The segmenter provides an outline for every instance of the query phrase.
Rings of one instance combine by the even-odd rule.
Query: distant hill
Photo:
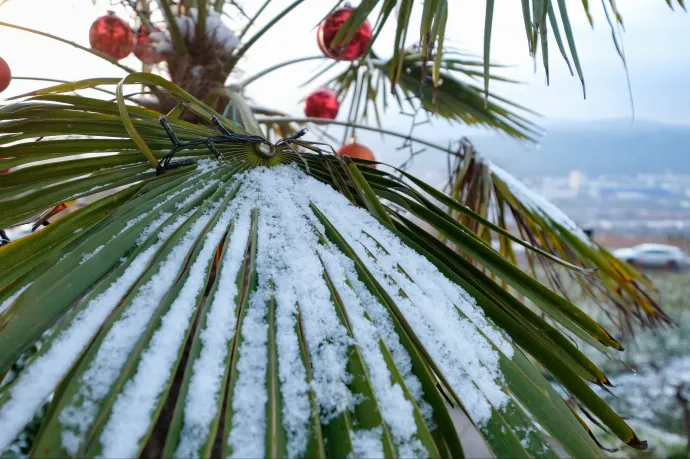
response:
[[[570,123],[557,122],[552,124],[538,146],[529,145],[496,135],[472,135],[471,140],[482,154],[518,176],[566,175],[572,170],[579,170],[588,175],[634,175],[640,173],[662,174],[668,172],[676,174],[690,174],[690,125],[665,124],[646,120],[637,120],[631,125],[629,120],[608,120],[583,123],[578,122]]]

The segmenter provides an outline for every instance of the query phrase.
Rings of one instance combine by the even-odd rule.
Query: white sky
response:
[[[496,0],[492,55],[495,61],[513,66],[504,75],[526,82],[521,85],[494,85],[497,93],[535,110],[546,117],[538,122],[543,125],[570,120],[593,120],[611,118],[630,118],[631,112],[623,67],[616,54],[600,1],[590,1],[595,23],[594,31],[590,28],[579,0],[567,0],[579,53],[587,84],[587,100],[583,100],[579,80],[570,76],[553,39],[550,46],[551,86],[547,88],[540,62],[535,73],[533,61],[529,57],[519,1],[515,0]],[[690,123],[690,93],[686,89],[690,74],[690,16],[681,10],[672,12],[663,0],[617,0],[626,25],[624,39],[634,96],[637,117],[667,122]],[[27,33],[0,27],[0,55],[8,62],[15,76],[39,76],[71,80],[91,77],[123,75],[122,71],[97,58],[63,44]],[[88,30],[92,21],[110,8],[109,0],[96,0],[96,6],[89,0],[9,0],[0,10],[0,20],[45,31],[88,46]],[[247,76],[282,60],[319,54],[315,38],[315,26],[332,5],[331,1],[307,0],[265,36],[249,53],[240,66]],[[302,115],[300,100],[314,88],[297,88],[318,68],[316,63],[305,63],[275,72],[259,80],[248,89],[248,95],[260,103],[298,116]],[[450,41],[455,46],[478,54],[482,51],[485,2],[475,0],[452,0],[448,32]],[[439,122],[420,130],[420,134],[432,137],[441,143],[471,132],[462,127],[450,127],[446,122]],[[14,81],[1,97],[7,97],[41,87],[46,83]],[[382,56],[390,56],[392,37],[390,31],[384,34],[374,49]],[[258,22],[262,24],[292,0],[275,0]],[[390,127],[406,130],[406,120],[392,113],[387,119]],[[255,10],[262,0],[244,0],[243,4],[250,10]],[[138,60],[131,56],[121,62],[139,69]],[[418,21],[413,20],[412,34],[416,31]]]

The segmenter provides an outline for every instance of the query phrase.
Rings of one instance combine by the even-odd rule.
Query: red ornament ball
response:
[[[351,158],[367,160],[371,161],[375,161],[375,158],[372,152],[366,147],[360,144],[356,143],[351,143],[342,146],[337,152],[338,155],[343,156],[347,156]],[[376,164],[372,164],[370,167],[376,168]]]
[[[134,47],[134,34],[128,23],[111,12],[99,18],[93,22],[89,31],[89,40],[92,48],[105,54],[117,60],[122,59],[130,54]]]
[[[335,119],[338,113],[339,107],[337,96],[334,92],[327,89],[318,89],[307,97],[304,104],[304,112],[307,117],[316,118]]]
[[[6,61],[0,56],[0,92],[3,92],[9,85],[11,81],[12,77],[10,68]]]
[[[146,64],[157,64],[163,61],[164,57],[156,51],[151,42],[149,36],[150,35],[148,29],[143,25],[138,29],[136,40],[133,51],[134,55],[141,61]],[[159,32],[160,30],[156,27],[154,27],[154,32]]]
[[[351,41],[343,47],[341,39],[338,43],[333,43],[334,38],[347,20],[352,14],[353,8],[349,7],[345,7],[336,10],[327,17],[320,25],[317,34],[317,39],[319,47],[326,57],[338,60],[351,61],[361,58],[365,53],[369,46],[373,35],[371,24],[367,18],[355,33]]]

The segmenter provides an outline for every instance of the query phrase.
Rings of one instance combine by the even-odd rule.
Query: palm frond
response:
[[[578,55],[571,23],[571,16],[567,9],[565,0],[522,0],[522,17],[515,19],[524,24],[529,54],[536,58],[540,44],[542,48],[542,61],[548,81],[549,69],[547,23],[550,26],[562,57],[570,68],[571,58],[586,96],[584,74]],[[390,79],[394,88],[404,73],[401,69],[411,25],[410,21],[414,5],[412,1],[404,0],[370,0],[361,2],[336,38],[348,40],[374,10],[379,10],[374,37],[376,38],[384,26],[393,16],[396,20],[396,28],[390,72]],[[428,62],[433,62],[433,86],[437,87],[444,78],[439,73],[444,52],[444,42],[448,17],[448,0],[423,0],[421,7],[421,18],[418,38],[416,42],[420,45],[424,68]],[[488,101],[490,95],[489,86],[491,78],[490,71],[490,53],[495,4],[494,0],[488,0],[486,4],[483,51],[484,77],[484,94]],[[619,56],[626,66],[626,61],[622,46],[620,30],[624,20],[615,2],[602,0],[602,5],[612,32],[612,38]],[[590,23],[594,24],[588,1],[583,0],[582,7]],[[568,46],[567,52],[559,31],[563,30]],[[665,0],[672,10],[674,1]],[[679,0],[678,4],[685,10],[684,2]],[[390,14],[395,10],[397,15]]]
[[[361,65],[351,65],[323,85],[336,91],[341,100],[349,101],[350,111],[347,121],[354,123],[363,120],[380,124],[380,113],[385,113],[389,108],[388,94],[390,93],[400,111],[413,112],[421,109],[432,115],[473,126],[481,126],[503,132],[514,138],[536,141],[543,132],[530,118],[536,114],[524,107],[492,94],[486,104],[481,87],[475,83],[484,77],[481,59],[450,49],[443,54],[443,58],[433,63],[426,60],[418,48],[405,49],[399,56],[387,60],[379,59],[372,53],[371,58]],[[391,75],[397,65],[402,66],[396,81],[392,80]],[[434,71],[442,78],[438,84],[434,83],[431,75]],[[491,77],[496,80],[513,81],[496,76]],[[372,112],[377,116],[371,120]]]
[[[449,211],[459,223],[469,227],[488,244],[497,243],[502,254],[517,263],[514,247],[515,236],[497,232],[490,226],[468,216],[455,203],[460,202],[487,219],[492,221],[505,231],[512,231],[542,250],[582,267],[592,268],[596,271],[590,276],[575,275],[573,271],[564,270],[545,260],[543,254],[528,249],[525,253],[530,273],[545,275],[549,286],[563,295],[567,295],[568,288],[574,281],[590,299],[601,306],[620,332],[632,334],[634,325],[650,327],[660,323],[671,323],[670,319],[661,309],[654,299],[655,288],[643,275],[623,261],[617,259],[608,251],[597,244],[560,210],[499,167],[481,158],[469,141],[465,139],[460,148],[461,152],[449,172],[449,181],[445,189],[455,202],[447,202]]]
[[[620,349],[615,338],[575,306],[522,272],[416,187],[394,175],[329,153],[316,144],[295,138],[292,144],[274,143],[269,155],[246,142],[218,144],[225,161],[210,160],[208,151],[193,149],[183,154],[196,162],[161,174],[147,162],[143,147],[157,160],[172,148],[155,112],[132,105],[54,93],[67,90],[62,84],[0,109],[3,154],[24,161],[0,177],[3,199],[0,227],[20,223],[61,203],[110,191],[38,232],[0,247],[0,375],[7,375],[0,390],[0,450],[4,450],[47,400],[48,406],[32,451],[41,456],[322,456],[461,456],[462,446],[449,413],[463,409],[496,456],[555,456],[553,441],[574,457],[595,457],[603,454],[580,420],[541,373],[546,371],[593,416],[630,446],[646,448],[630,428],[588,385],[609,385],[607,377],[564,335],[484,273],[488,271],[517,289],[554,320],[599,350]],[[169,122],[181,140],[198,140],[215,134],[205,123],[218,113],[170,83],[146,74],[132,74],[117,85],[120,97],[126,84],[158,84],[203,121],[198,125],[170,118]],[[422,219],[464,251],[462,257],[414,223]],[[42,344],[18,374],[9,370],[37,340]],[[74,84],[73,88],[112,83],[110,79]],[[242,127],[221,119],[236,134],[247,134]],[[553,257],[564,268],[583,271]],[[45,154],[58,161],[46,164]]]

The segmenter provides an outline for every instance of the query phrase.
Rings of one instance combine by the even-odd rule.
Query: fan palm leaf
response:
[[[522,17],[514,18],[524,24],[529,55],[536,58],[540,44],[542,61],[546,76],[547,85],[549,80],[549,64],[548,45],[550,38],[547,29],[550,25],[553,37],[563,58],[573,74],[571,59],[582,85],[584,95],[586,95],[584,73],[579,59],[570,17],[565,0],[522,0]],[[406,0],[370,0],[361,2],[334,40],[347,43],[369,15],[378,9],[378,16],[374,31],[375,38],[391,18],[396,18],[396,30],[393,45],[393,56],[390,69],[390,79],[394,87],[400,82],[405,55],[406,43],[409,37],[414,2]],[[419,34],[418,42],[421,48],[423,68],[430,62],[434,69],[431,73],[434,88],[438,87],[443,79],[441,72],[448,15],[448,0],[423,0],[421,7]],[[487,102],[490,96],[489,87],[491,79],[490,62],[491,43],[495,6],[495,0],[487,0],[484,21],[483,65],[484,69],[484,94]],[[621,30],[623,18],[614,0],[601,1],[616,50],[627,70],[627,65],[622,43]],[[588,1],[583,0],[582,7],[590,23],[594,24]],[[669,7],[673,10],[674,1],[666,0]],[[685,10],[684,2],[679,0],[678,4]],[[561,32],[561,28],[565,37],[565,43]],[[392,14],[395,9],[397,15]]]
[[[342,99],[350,100],[350,113],[347,120],[357,122],[361,119],[370,121],[370,111],[376,115],[376,123],[380,125],[379,114],[387,111],[389,103],[387,94],[391,94],[399,111],[414,112],[421,108],[431,114],[452,121],[474,126],[481,126],[503,132],[512,137],[535,141],[542,135],[541,130],[530,118],[536,114],[521,106],[494,95],[490,96],[488,103],[484,100],[481,88],[474,83],[484,77],[481,60],[449,48],[436,63],[427,62],[417,47],[404,51],[399,58],[379,59],[371,52],[372,59],[360,66],[352,65],[325,84],[332,87]],[[436,71],[442,80],[437,84],[422,84],[424,78],[434,82],[430,75]],[[391,71],[398,64],[402,67],[396,83],[390,77]],[[495,76],[491,79],[512,81]]]
[[[594,457],[603,454],[583,423],[541,373],[548,373],[593,416],[630,446],[645,448],[632,430],[588,385],[609,385],[607,377],[565,336],[476,267],[409,219],[414,214],[445,234],[476,263],[513,286],[557,322],[605,353],[622,346],[581,310],[525,274],[433,202],[436,197],[394,175],[330,153],[307,141],[273,144],[268,152],[244,141],[216,144],[225,159],[217,162],[203,147],[179,153],[193,162],[159,174],[158,162],[172,147],[156,113],[124,102],[126,84],[160,85],[206,123],[214,116],[234,134],[256,133],[257,126],[241,97],[234,96],[242,114],[237,125],[167,81],[149,74],[132,74],[117,84],[117,102],[58,94],[72,89],[116,83],[110,79],[61,85],[37,92],[0,109],[3,155],[23,161],[0,178],[3,193],[0,228],[22,223],[66,201],[92,196],[91,203],[57,219],[44,229],[0,247],[0,374],[7,375],[0,392],[0,450],[6,449],[39,407],[49,403],[31,454],[38,456],[349,456],[462,456],[462,445],[451,419],[453,409],[465,412],[496,456],[554,456],[556,442],[572,456]],[[178,109],[167,120],[182,142],[216,136],[212,128],[175,119]],[[10,369],[37,340],[42,344],[19,373]],[[550,255],[551,262],[586,275],[583,270]]]
[[[451,167],[446,190],[452,199],[447,199],[441,192],[436,194],[457,222],[470,228],[488,244],[497,243],[503,255],[517,263],[514,246],[516,238],[506,231],[514,231],[534,246],[580,266],[594,268],[595,272],[589,276],[576,275],[573,271],[564,271],[551,262],[545,262],[544,254],[531,250],[525,252],[530,272],[534,274],[541,270],[551,288],[565,295],[573,282],[580,287],[584,294],[598,304],[622,333],[633,334],[635,326],[650,327],[660,323],[670,324],[671,320],[661,309],[654,299],[656,289],[641,273],[597,244],[560,210],[499,167],[482,158],[469,141],[464,139],[459,149],[460,153]],[[499,228],[488,222],[483,223],[467,213],[466,206],[478,213],[482,218],[493,221]]]

